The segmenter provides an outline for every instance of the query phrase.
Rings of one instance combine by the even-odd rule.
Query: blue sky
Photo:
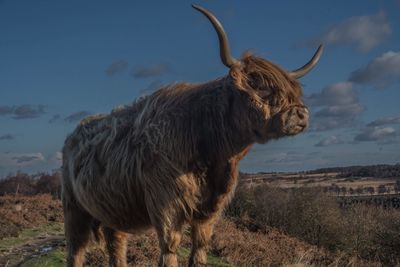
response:
[[[219,60],[216,34],[207,20],[190,6],[190,1],[113,1],[39,1],[0,0],[0,177],[19,170],[30,172],[51,170],[60,166],[60,153],[64,139],[81,118],[89,114],[109,112],[115,106],[132,102],[136,97],[150,93],[161,85],[179,81],[204,82],[226,75],[228,70]],[[200,1],[196,2],[214,12],[223,24],[229,36],[233,55],[238,57],[248,49],[290,70],[301,66],[312,56],[319,42],[323,41],[327,46],[318,66],[302,80],[306,101],[312,112],[309,131],[298,136],[255,146],[241,164],[241,169],[248,172],[305,170],[314,168],[360,164],[400,163],[400,112],[399,108],[400,90],[400,22],[398,18],[400,1],[325,1],[322,6],[321,1]]]

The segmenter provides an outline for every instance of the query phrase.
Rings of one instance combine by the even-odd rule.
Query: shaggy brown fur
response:
[[[213,226],[222,210],[232,196],[237,182],[238,164],[255,142],[264,143],[272,139],[299,133],[307,126],[308,113],[301,100],[301,89],[299,83],[277,66],[263,59],[247,54],[241,60],[241,65],[232,67],[228,76],[203,84],[178,84],[165,87],[131,105],[113,110],[110,114],[93,116],[85,119],[66,140],[63,150],[63,197],[69,266],[82,266],[85,248],[92,230],[97,231],[100,224],[105,228],[104,235],[110,255],[110,266],[125,266],[126,233],[132,233],[153,226],[157,231],[161,249],[160,266],[177,266],[176,252],[180,242],[182,226],[186,223],[191,224],[193,244],[189,266],[206,264],[206,248],[212,234]]]

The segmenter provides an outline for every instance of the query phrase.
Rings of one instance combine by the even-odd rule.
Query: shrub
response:
[[[17,173],[16,175],[7,177],[0,181],[0,196],[7,195],[25,195],[46,194],[50,194],[55,197],[60,198],[61,192],[61,177],[59,172],[55,172],[52,174],[48,174],[44,173],[35,175],[36,178],[27,174],[21,173]]]
[[[352,261],[356,259],[367,260],[371,262],[380,262],[386,266],[396,266],[400,261],[400,211],[393,209],[386,209],[364,204],[358,204],[346,209],[341,209],[336,201],[336,198],[324,193],[322,189],[305,187],[290,189],[275,188],[265,185],[249,187],[245,185],[240,185],[234,198],[226,211],[227,216],[234,217],[241,221],[250,229],[267,229],[274,227],[290,235],[312,244],[329,249],[330,251],[344,254],[343,258]]]
[[[287,190],[280,188],[275,188],[265,185],[261,185],[253,188],[240,187],[235,197],[227,210],[228,216],[248,218],[259,227],[275,227],[290,235],[295,236],[313,245],[322,246],[334,249],[339,242],[337,233],[340,229],[341,225],[340,220],[341,213],[335,199],[323,193],[321,188],[295,188]]]
[[[47,174],[44,174],[37,180],[36,185],[36,193],[39,194],[43,194],[47,193],[52,195],[55,197],[60,198],[61,196],[61,178],[60,173],[55,172],[51,175]]]
[[[34,181],[30,175],[22,173],[19,173],[14,176],[10,176],[0,181],[0,195],[10,194],[14,194],[16,195],[20,194],[25,195],[31,195],[35,194],[35,186]]]

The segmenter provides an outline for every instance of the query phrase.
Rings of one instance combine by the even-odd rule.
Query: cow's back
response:
[[[132,174],[123,173],[123,169],[118,165],[127,158],[122,150],[128,146],[131,140],[126,136],[128,131],[132,131],[135,112],[132,108],[128,107],[123,109],[114,111],[110,114],[91,116],[81,121],[72,134],[67,137],[63,150],[63,197],[75,201],[95,218],[107,225],[126,230],[131,227],[138,227],[148,223],[148,217],[144,208],[141,186]],[[134,218],[132,212],[133,208],[137,211]]]

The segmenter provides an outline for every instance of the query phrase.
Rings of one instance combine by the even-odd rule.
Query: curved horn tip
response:
[[[192,8],[193,8],[197,10],[203,12],[201,11],[205,11],[205,8],[204,8],[197,4],[193,3],[191,4]]]
[[[324,44],[322,43],[318,46],[317,50],[312,58],[310,62],[311,62],[312,60],[313,64],[312,68],[317,64],[324,49]]]
[[[318,47],[316,54],[318,54],[320,56],[322,53],[324,49],[324,45],[322,42]]]
[[[220,22],[211,12],[204,8],[196,4],[192,4],[192,7],[200,12],[208,18],[217,33],[219,41],[220,51],[220,56],[222,61],[224,65],[230,68],[234,65],[241,64],[238,60],[231,56],[230,51],[228,39],[227,35],[221,23]]]
[[[291,76],[297,79],[302,77],[312,70],[315,67],[319,60],[324,48],[324,45],[321,43],[316,51],[310,61],[300,68],[291,72],[290,73]]]

